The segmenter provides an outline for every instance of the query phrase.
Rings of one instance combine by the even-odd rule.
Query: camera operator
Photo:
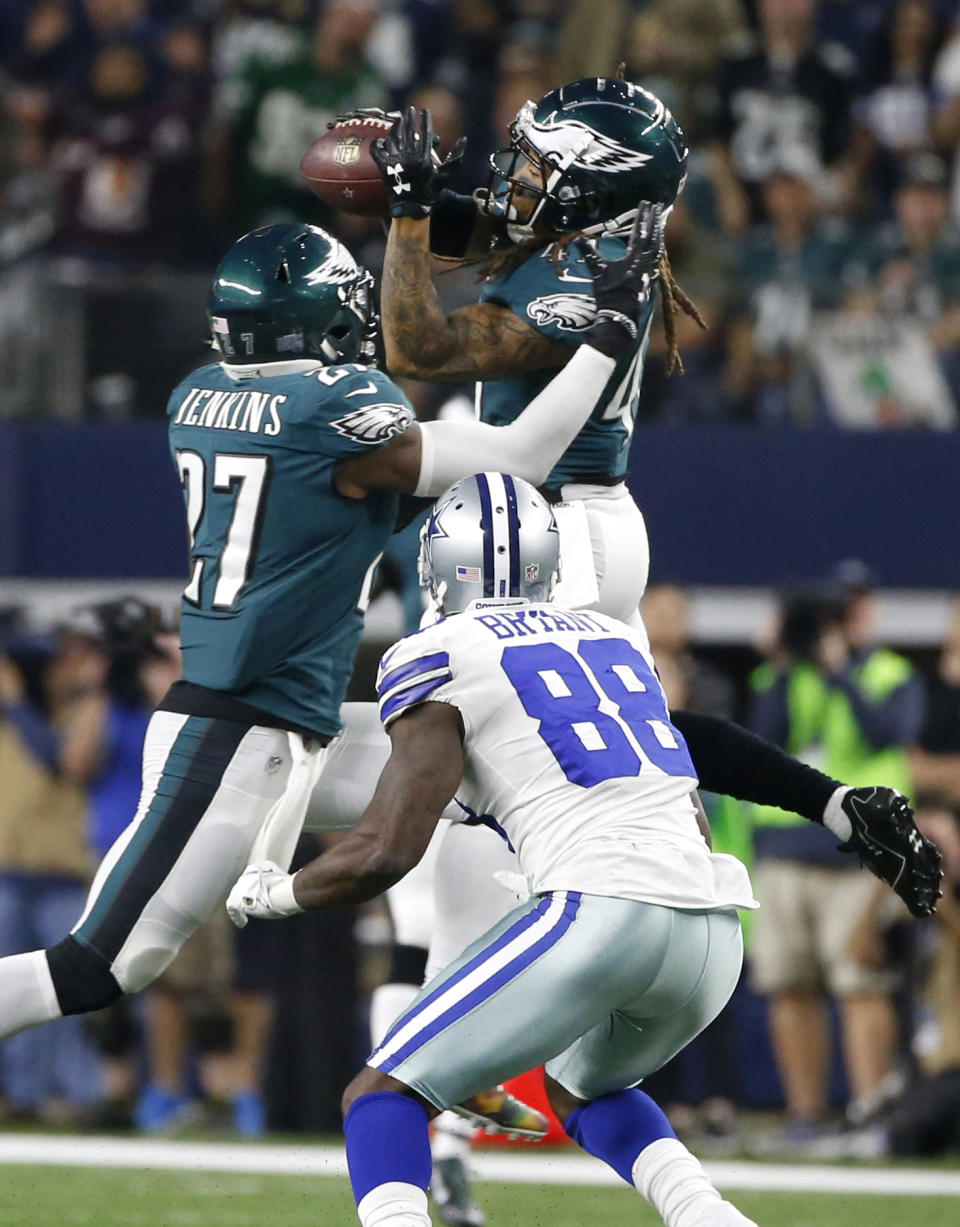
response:
[[[85,827],[89,782],[98,767],[98,732],[105,701],[102,687],[106,666],[104,656],[86,640],[66,629],[51,635],[31,631],[19,609],[0,609],[0,955],[47,944],[75,921],[83,906],[93,866]],[[0,1074],[8,1119],[54,1118],[61,1121],[84,1119],[101,1096],[97,1056],[79,1016],[61,1019],[45,1033],[23,1032],[0,1046]]]
[[[784,1142],[802,1144],[816,1136],[828,1108],[830,1036],[826,994],[831,992],[838,1002],[851,1120],[863,1119],[892,1086],[897,1042],[896,1017],[891,996],[896,980],[880,939],[872,879],[839,852],[830,832],[770,806],[755,808],[756,893],[763,906],[751,949],[754,986],[768,997],[771,1038],[788,1108]],[[753,673],[749,727],[806,761],[854,785],[881,784],[911,793],[908,751],[918,738],[924,717],[924,691],[921,681],[905,658],[872,643],[873,599],[865,570],[858,564],[844,564],[833,585],[789,595],[781,606],[778,637],[768,660]]]

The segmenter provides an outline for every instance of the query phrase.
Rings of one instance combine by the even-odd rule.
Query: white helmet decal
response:
[[[632,149],[576,120],[551,115],[541,122],[534,119],[535,104],[528,100],[517,115],[517,129],[544,158],[549,164],[564,168],[571,167],[615,173],[637,169],[653,159],[651,154]]]
[[[324,233],[324,237],[330,245],[330,251],[321,264],[307,274],[305,280],[308,285],[327,284],[345,284],[356,278],[360,271],[356,262],[346,247],[331,235]]]

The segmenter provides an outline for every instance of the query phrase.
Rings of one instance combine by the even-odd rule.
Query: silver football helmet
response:
[[[442,494],[422,529],[419,562],[420,583],[428,591],[435,609],[441,616],[461,612],[474,600],[516,598],[537,602],[548,601],[559,574],[559,534],[551,507],[538,491],[522,479],[488,471],[459,481]]]

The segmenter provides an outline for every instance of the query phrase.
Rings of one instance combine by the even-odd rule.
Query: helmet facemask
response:
[[[349,283],[338,287],[341,309],[323,335],[319,347],[322,355],[331,364],[354,361],[367,365],[374,361],[376,354],[376,344],[379,328],[379,318],[373,303],[374,278],[368,270],[361,270],[359,276]]]

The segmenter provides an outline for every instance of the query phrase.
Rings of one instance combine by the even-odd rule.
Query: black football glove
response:
[[[590,346],[611,357],[616,357],[637,338],[640,313],[649,301],[653,286],[659,277],[659,267],[664,248],[664,218],[662,205],[641,202],[624,256],[617,260],[607,260],[600,254],[595,239],[580,239],[576,244],[593,278],[594,296],[597,308],[595,321],[584,338]]]
[[[842,798],[841,807],[851,823],[852,835],[846,843],[840,845],[841,850],[853,852],[874,875],[890,885],[915,917],[924,917],[933,914],[941,894],[940,885],[942,880],[941,855],[937,847],[920,833],[914,822],[912,809],[904,796],[891,788],[873,787],[869,788],[851,788]]]
[[[391,217],[423,219],[429,217],[439,192],[445,188],[454,171],[462,160],[466,143],[465,138],[459,139],[445,159],[441,160],[436,150],[439,138],[434,136],[431,112],[410,106],[401,115],[387,136],[376,140],[371,144],[370,152],[383,177]]]

